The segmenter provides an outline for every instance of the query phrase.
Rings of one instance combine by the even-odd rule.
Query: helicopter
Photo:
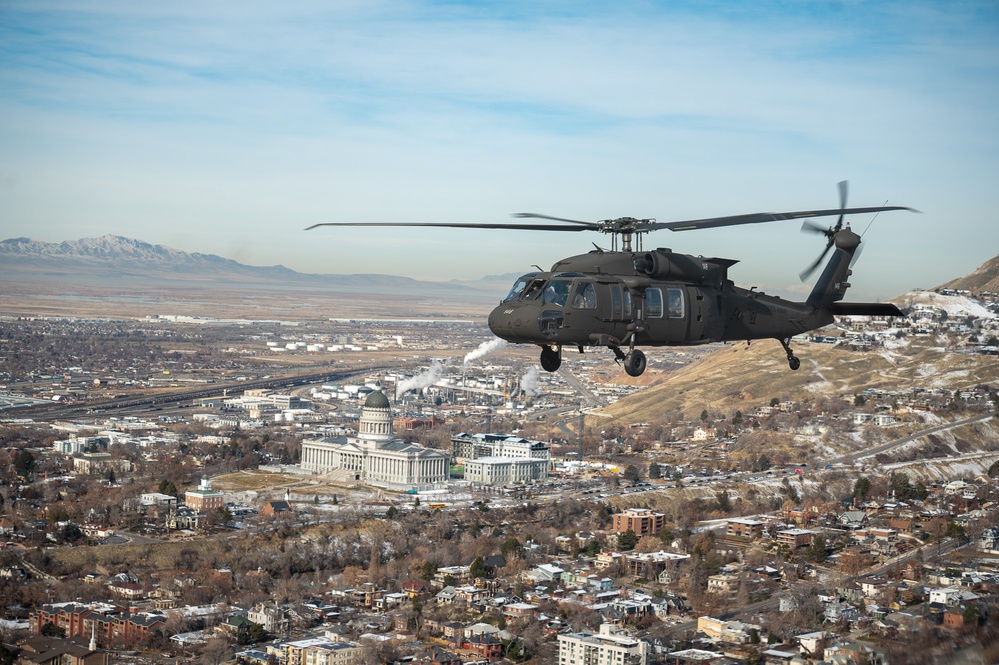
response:
[[[474,228],[532,231],[574,232],[593,231],[612,236],[611,250],[594,245],[594,251],[560,260],[547,271],[541,269],[521,275],[487,319],[491,333],[510,343],[539,345],[541,367],[551,373],[561,368],[563,348],[576,347],[581,354],[589,348],[606,347],[629,376],[638,377],[646,371],[648,360],[641,347],[698,345],[718,342],[774,339],[782,345],[791,371],[801,366],[790,345],[793,336],[834,323],[835,316],[856,315],[892,317],[903,313],[892,303],[843,302],[862,239],[844,222],[845,216],[898,210],[919,211],[903,206],[846,207],[848,184],[839,182],[840,208],[776,213],[756,213],[671,222],[625,217],[590,222],[532,213],[515,213],[514,218],[544,220],[530,223],[401,222],[333,222],[314,224],[309,229],[327,226],[362,226]],[[727,273],[737,260],[677,253],[662,247],[647,251],[642,248],[642,236],[657,230],[685,231],[804,218],[802,231],[824,235],[827,244],[815,261],[798,276],[804,281],[817,269],[832,249],[832,254],[807,298],[801,303],[736,286]],[[839,215],[836,223],[826,229],[807,218]]]

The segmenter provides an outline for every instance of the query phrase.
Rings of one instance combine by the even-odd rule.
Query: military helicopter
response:
[[[790,346],[791,337],[832,323],[837,315],[901,316],[902,312],[892,303],[842,303],[862,238],[843,223],[846,215],[915,209],[899,206],[847,208],[847,181],[839,182],[840,208],[778,213],[757,213],[672,222],[627,217],[589,222],[532,213],[516,213],[515,218],[546,220],[542,223],[335,222],[314,224],[306,230],[324,226],[406,226],[568,232],[594,231],[612,236],[611,250],[598,247],[588,253],[559,260],[549,271],[540,270],[522,275],[488,317],[489,328],[498,337],[512,343],[540,345],[540,365],[551,373],[561,367],[563,347],[576,347],[581,354],[591,347],[607,347],[631,377],[641,376],[648,365],[642,347],[696,345],[726,341],[776,340],[783,346],[791,371],[801,366]],[[802,230],[826,236],[826,246],[816,260],[799,275],[805,281],[834,250],[805,302],[796,302],[735,286],[726,273],[738,260],[687,255],[664,248],[642,250],[642,235],[659,230],[683,231],[805,218]],[[839,215],[835,225],[824,228],[806,218]]]

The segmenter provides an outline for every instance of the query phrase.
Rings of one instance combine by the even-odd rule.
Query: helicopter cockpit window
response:
[[[663,314],[663,303],[662,290],[659,288],[646,288],[645,293],[646,318],[662,318]]]
[[[677,288],[667,288],[667,305],[669,318],[683,318],[684,314],[684,298],[683,289]]]
[[[570,281],[554,279],[549,281],[544,290],[543,302],[553,304],[560,306],[564,306],[568,298],[570,285]]]
[[[573,308],[580,309],[595,309],[597,305],[596,298],[596,293],[593,284],[589,282],[582,282],[577,284],[572,301]]]
[[[519,278],[510,290],[506,297],[501,302],[506,302],[517,299],[523,292],[527,286],[538,273],[529,273]]]
[[[522,300],[536,300],[542,293],[545,282],[540,279],[534,279],[526,289],[521,299]]]

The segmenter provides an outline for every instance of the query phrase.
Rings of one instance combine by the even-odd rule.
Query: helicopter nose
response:
[[[488,318],[488,325],[493,334],[507,341],[514,342],[524,339],[530,339],[532,335],[532,328],[536,328],[536,313],[532,316],[517,304],[503,303],[492,310]]]

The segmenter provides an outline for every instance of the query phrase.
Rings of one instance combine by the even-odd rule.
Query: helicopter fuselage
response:
[[[546,272],[529,273],[519,278],[505,299],[491,313],[487,322],[494,335],[513,343],[530,343],[558,350],[563,346],[612,348],[623,359],[620,347],[695,345],[723,341],[777,338],[782,340],[832,322],[832,314],[808,303],[798,303],[735,286],[727,276],[727,268],[737,262],[725,259],[697,257],[659,249],[649,252],[594,252],[561,260]]]

